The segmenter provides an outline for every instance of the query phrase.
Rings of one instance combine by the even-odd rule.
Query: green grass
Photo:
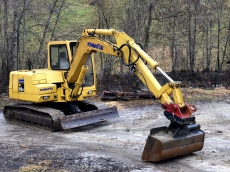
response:
[[[75,28],[83,26],[90,26],[92,22],[95,18],[93,17],[95,16],[94,9],[96,7],[89,5],[87,0],[77,0],[79,1],[68,0],[66,5],[67,7],[62,13],[60,17],[60,21],[62,21],[58,24],[67,29],[70,27],[75,27]]]

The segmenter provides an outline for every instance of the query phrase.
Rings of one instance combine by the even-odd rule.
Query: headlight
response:
[[[49,99],[49,96],[43,96],[43,100],[45,100]]]

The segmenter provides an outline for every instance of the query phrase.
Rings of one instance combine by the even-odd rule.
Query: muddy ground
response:
[[[166,126],[170,123],[163,115],[163,111],[158,104],[149,100],[144,100],[125,102],[105,102],[109,105],[117,105],[120,117],[111,121],[70,130],[66,131],[53,133],[48,131],[39,129],[27,128],[6,123],[1,112],[0,117],[0,171],[19,171],[23,172],[28,171],[57,171],[61,172],[80,171],[119,171],[146,172],[154,171],[159,172],[164,171],[173,172],[184,171],[188,172],[196,171],[201,172],[205,171],[221,172],[230,171],[230,100],[229,93],[224,93],[224,98],[220,99],[218,94],[211,94],[211,100],[197,99],[195,103],[197,110],[195,114],[197,123],[201,124],[201,129],[206,133],[205,142],[202,151],[164,161],[159,163],[150,163],[141,161],[142,152],[148,135],[151,128],[162,126]],[[194,98],[192,90],[186,97],[190,97]]]

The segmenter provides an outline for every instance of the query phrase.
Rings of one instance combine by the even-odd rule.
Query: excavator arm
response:
[[[78,87],[74,89],[73,96],[76,96],[79,90],[82,81],[83,83],[84,74],[87,69],[86,66],[88,58],[94,52],[99,52],[112,55],[117,57],[124,61],[125,65],[130,66],[135,73],[153,94],[162,104],[162,106],[168,113],[167,117],[170,119],[177,120],[181,123],[195,121],[191,114],[196,111],[195,106],[186,104],[183,99],[182,93],[180,87],[180,83],[172,80],[165,72],[160,69],[159,64],[143,51],[139,45],[135,43],[133,39],[123,32],[112,29],[85,29],[82,34],[82,37],[78,41],[76,51],[74,54],[73,61],[69,70],[67,78],[68,83],[73,83],[77,82]],[[149,65],[150,68],[158,70],[164,76],[168,79],[169,83],[168,83],[163,86],[161,86],[152,73],[148,67]],[[115,39],[114,43],[100,38],[98,37],[103,35],[107,35],[113,37],[110,39]],[[171,93],[173,96],[173,102],[170,98]],[[148,65],[147,67],[146,62]]]
[[[151,128],[143,153],[142,158],[143,161],[150,161],[154,162],[201,150],[203,148],[204,138],[204,132],[200,129],[200,125],[196,124],[195,117],[191,114],[196,111],[196,107],[194,105],[190,105],[184,102],[180,86],[180,82],[173,81],[165,72],[160,69],[159,64],[146,54],[140,46],[135,43],[133,39],[123,32],[112,29],[86,29],[82,32],[82,36],[78,41],[76,46],[77,46],[70,69],[67,75],[67,79],[68,83],[76,84],[73,90],[73,96],[77,96],[80,86],[84,80],[84,76],[87,70],[87,61],[91,53],[99,52],[111,55],[121,59],[126,66],[130,66],[131,68],[140,79],[160,102],[161,102],[165,117],[171,121],[169,127]],[[169,82],[165,85],[161,86],[148,67],[159,71]],[[111,36],[110,40],[114,40],[114,42],[99,38],[101,36]],[[172,95],[173,100],[169,97]]]

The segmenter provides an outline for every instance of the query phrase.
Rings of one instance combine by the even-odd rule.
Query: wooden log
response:
[[[144,91],[146,92],[122,92],[118,91],[120,92],[114,91],[103,91],[103,93],[101,97],[101,100],[122,100],[139,99],[149,99],[154,98],[154,95],[150,92]]]

